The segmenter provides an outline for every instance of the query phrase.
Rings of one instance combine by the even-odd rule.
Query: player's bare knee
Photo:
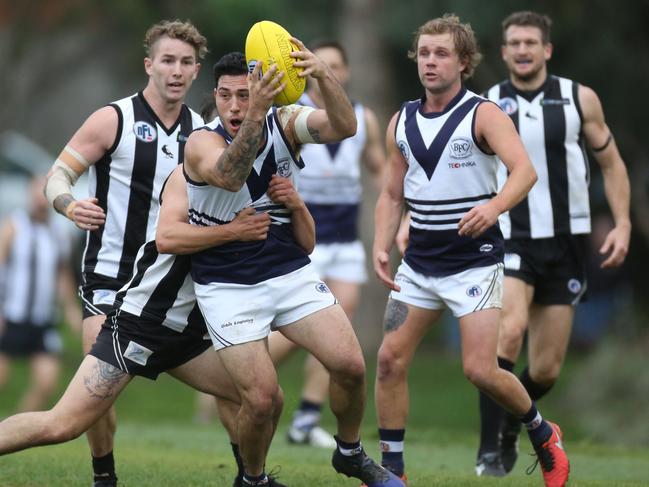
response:
[[[481,390],[489,390],[494,382],[494,374],[495,370],[491,370],[485,367],[481,364],[477,362],[470,362],[463,365],[463,371],[466,378],[476,387]]]
[[[272,420],[275,414],[276,410],[281,404],[278,399],[277,389],[273,390],[269,388],[259,388],[259,389],[244,395],[242,406],[247,415],[254,424],[263,424]]]
[[[380,382],[386,382],[403,378],[407,375],[407,365],[404,359],[397,354],[389,347],[382,345],[378,352],[377,361],[377,380]]]

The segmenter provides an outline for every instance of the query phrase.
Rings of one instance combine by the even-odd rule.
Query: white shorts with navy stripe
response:
[[[416,272],[403,261],[396,272],[395,281],[401,288],[401,292],[391,291],[390,298],[425,309],[437,310],[448,307],[457,318],[468,314],[485,309],[502,307],[503,264],[499,263],[491,266],[472,268],[457,274],[441,277],[429,277]]]
[[[261,339],[267,337],[270,331],[295,322],[307,316],[337,303],[336,299],[319,277],[311,263],[301,268],[288,274],[280,276],[252,285],[226,283],[194,284],[198,304],[205,319],[210,336],[216,350],[231,346]]]
[[[351,283],[358,284],[364,283],[367,279],[367,273],[365,267],[365,253],[362,242],[357,240],[352,242],[316,244],[313,253],[309,256],[320,277],[325,280],[334,280]]]

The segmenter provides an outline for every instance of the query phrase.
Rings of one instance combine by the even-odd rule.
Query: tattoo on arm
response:
[[[99,360],[93,367],[89,374],[83,378],[84,384],[91,397],[102,399],[107,399],[113,397],[115,387],[122,379],[126,374],[121,370],[103,361]]]
[[[67,217],[66,211],[68,206],[74,201],[75,201],[74,197],[70,194],[63,194],[55,198],[53,205],[55,210],[62,215]]]
[[[384,319],[384,331],[387,332],[395,331],[402,326],[406,319],[408,314],[408,306],[404,303],[393,299],[389,299],[386,308]]]
[[[321,138],[319,130],[315,128],[308,126],[307,125],[307,129],[309,133],[313,139],[316,143],[321,143]]]
[[[263,131],[263,122],[257,122],[250,120],[244,119],[237,135],[216,163],[216,171],[228,184],[240,186],[244,184],[250,172],[262,139]]]

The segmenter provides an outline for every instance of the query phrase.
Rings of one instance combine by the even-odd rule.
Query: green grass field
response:
[[[133,381],[118,402],[119,425],[115,453],[122,487],[159,486],[231,486],[235,470],[227,436],[217,423],[206,426],[193,423],[193,392],[165,375],[155,383],[142,379]],[[533,460],[526,454],[531,450],[527,441],[523,441],[523,452],[513,474],[504,479],[478,479],[473,472],[478,427],[477,394],[463,378],[457,357],[438,352],[421,352],[411,373],[411,416],[407,431],[406,458],[411,487],[447,486],[542,486],[540,470],[528,477],[524,470]],[[579,431],[573,418],[563,416],[561,405],[556,398],[561,396],[560,389],[540,405],[545,415],[561,423],[572,465],[570,486],[632,486],[649,485],[649,449],[607,445],[589,440],[587,432]],[[298,401],[302,358],[299,354],[279,370],[286,397],[285,412],[268,459],[268,470],[280,468],[280,480],[292,487],[357,486],[358,482],[335,474],[329,463],[330,451],[288,445],[284,438],[290,413]],[[0,486],[89,486],[91,477],[89,455],[84,437],[67,444],[40,448],[0,458]],[[26,372],[24,367],[18,367],[15,379],[0,397],[0,418],[9,415]],[[362,437],[368,452],[377,458],[378,453],[373,406],[370,393]],[[67,375],[71,372],[80,356],[73,353],[65,356]],[[333,424],[332,415],[326,413],[323,424],[330,429]],[[570,362],[562,382],[563,388],[570,382]],[[369,377],[373,379],[372,364]]]

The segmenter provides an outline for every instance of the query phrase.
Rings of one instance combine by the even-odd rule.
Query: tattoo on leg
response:
[[[389,299],[386,308],[384,319],[384,331],[386,332],[395,331],[404,324],[408,314],[408,306],[404,303],[397,300]]]
[[[125,374],[123,371],[103,361],[98,361],[93,367],[90,373],[83,378],[84,384],[87,390],[92,397],[103,399],[107,399],[113,396],[114,392],[114,388],[119,382]]]

